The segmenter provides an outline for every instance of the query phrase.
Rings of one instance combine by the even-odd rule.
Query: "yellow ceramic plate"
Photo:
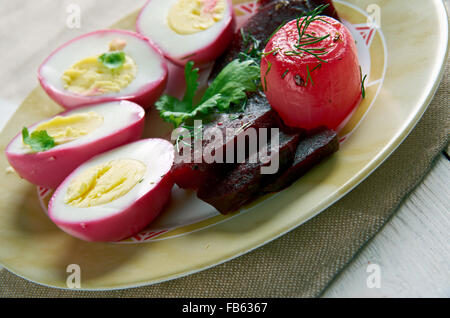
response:
[[[0,263],[19,276],[44,285],[66,288],[67,265],[78,264],[82,271],[82,289],[114,289],[147,285],[187,275],[222,263],[252,250],[282,235],[310,219],[341,198],[369,175],[396,149],[422,116],[433,96],[443,72],[443,65],[447,55],[448,22],[443,1],[401,0],[342,0],[334,2],[339,13],[355,37],[364,74],[368,74],[365,99],[351,120],[341,132],[342,146],[339,152],[315,168],[295,184],[281,193],[263,198],[256,203],[230,216],[221,216],[214,209],[198,200],[192,193],[174,189],[175,202],[166,213],[147,229],[134,237],[119,243],[87,243],[68,236],[53,225],[43,211],[52,191],[37,189],[13,174],[6,173],[8,164],[4,156],[0,156],[0,172],[4,173],[0,181]],[[24,124],[40,120],[58,113],[61,109],[49,99],[41,89],[37,88],[27,97],[0,136],[2,150]],[[146,136],[160,136],[166,134],[168,127],[161,122],[155,112],[151,112],[148,120],[151,124]],[[246,1],[235,1],[238,19],[244,19],[255,10],[255,5]],[[133,29],[136,13],[119,22],[115,27]]]

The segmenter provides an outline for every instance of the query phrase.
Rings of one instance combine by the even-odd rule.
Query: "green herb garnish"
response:
[[[305,86],[307,86],[308,82],[309,80],[313,86],[314,85],[313,78],[312,80],[310,69],[309,71],[309,67],[308,65],[306,66],[307,70],[307,78]]]
[[[311,24],[316,21],[321,21],[329,23],[318,16],[328,7],[328,4],[319,6],[310,12],[301,17],[297,18],[296,22],[299,38],[294,50],[283,52],[287,56],[302,56],[306,54],[314,56],[320,63],[311,70],[310,70],[308,65],[306,68],[307,76],[305,86],[311,81],[312,86],[314,83],[311,74],[313,71],[321,67],[323,63],[329,63],[320,57],[328,53],[324,47],[314,48],[308,46],[319,43],[330,37],[330,33],[320,37],[315,35],[314,32],[310,33],[306,32]],[[304,16],[304,18],[300,23],[300,21]]]
[[[265,87],[264,91],[267,91],[268,87],[267,85],[267,81],[266,78],[271,69],[272,65],[273,64],[269,61],[268,60],[268,64],[266,72],[265,71],[264,82]]]
[[[362,82],[362,98],[365,98],[366,96],[365,85],[365,81],[367,78],[367,74],[366,74],[363,79]]]
[[[279,50],[280,50],[280,48],[276,48],[268,52],[262,53],[261,52],[261,56],[265,57],[271,54],[273,54],[273,56],[276,56],[277,55]]]
[[[366,96],[365,86],[365,82],[367,78],[367,74],[365,74],[363,78],[362,73],[362,69],[360,65],[361,86],[362,96],[363,100]]]
[[[244,51],[239,53],[239,57],[240,61],[245,61],[249,60],[253,61],[257,64],[259,65],[261,61],[262,51],[261,47],[260,49],[261,42],[257,39],[251,34],[246,35],[242,28],[241,30],[241,34],[243,41],[243,45],[248,47],[249,48]]]
[[[45,130],[32,132],[30,136],[28,129],[25,126],[22,130],[22,138],[24,143],[30,146],[33,151],[37,152],[41,152],[46,151],[56,146],[55,141],[55,139],[48,135],[48,134]]]
[[[318,21],[329,23],[318,16],[328,7],[328,4],[319,6],[310,12],[305,15],[300,17],[296,20],[299,37],[298,42],[295,46],[295,50],[283,52],[288,56],[297,55],[310,54],[323,63],[328,63],[324,60],[319,56],[329,53],[323,48],[310,48],[307,46],[321,42],[330,36],[330,34],[325,35],[321,37],[316,36],[312,34],[307,33],[307,30],[311,23]],[[304,19],[300,22],[300,21],[304,16]]]
[[[288,20],[286,21],[285,21],[276,28],[274,32],[269,36],[266,42],[266,45],[274,35],[283,27],[287,24]]]
[[[312,72],[316,70],[316,69],[320,69],[322,66],[322,64],[320,63],[314,67],[311,71]]]
[[[121,51],[114,51],[112,52],[105,53],[99,56],[99,61],[106,67],[111,70],[115,70],[120,68],[121,67],[122,67],[126,60],[125,52]]]
[[[216,111],[224,112],[228,110],[231,104],[238,104],[246,99],[246,92],[256,91],[258,87],[258,81],[260,77],[260,67],[250,60],[244,61],[240,61],[236,59],[231,62],[222,70],[211,84],[206,90],[199,103],[194,104],[194,98],[198,88],[198,69],[193,69],[194,63],[189,61],[185,67],[186,93],[181,101],[172,96],[164,95],[155,103],[157,109],[164,120],[171,123],[177,128],[188,119],[192,120],[197,118],[201,115],[206,115]]]

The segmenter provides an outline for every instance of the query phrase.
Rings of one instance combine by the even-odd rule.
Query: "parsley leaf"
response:
[[[251,33],[245,34],[245,30],[241,29],[241,35],[243,43],[243,45],[248,48],[239,53],[239,59],[242,61],[249,60],[253,61],[259,65],[261,64],[262,51],[260,47],[261,43],[262,42],[255,38]]]
[[[257,81],[260,77],[260,68],[256,64],[249,60],[242,62],[236,59],[229,63],[218,75],[205,92],[202,101],[203,103],[217,94],[221,95],[217,105],[217,108],[222,111],[227,110],[231,104],[238,104],[241,100],[246,98],[245,92],[257,91]]]
[[[198,81],[199,75],[199,68],[193,68],[194,64],[191,60],[185,65],[185,74],[186,90],[183,99],[179,100],[172,96],[164,95],[155,103],[156,107],[160,112],[160,115],[165,121],[170,122],[176,127],[180,126],[184,121],[190,118],[193,118],[200,113],[208,113],[207,108],[211,107],[215,107],[215,104],[210,102],[203,105],[198,105],[202,107],[194,107],[194,97],[199,85]]]
[[[207,89],[201,99],[199,104],[194,106],[194,97],[198,87],[198,69],[193,69],[193,62],[188,62],[185,68],[186,90],[184,97],[181,101],[174,97],[167,95],[163,95],[155,104],[163,120],[172,123],[176,128],[184,122],[189,119],[194,119],[201,114],[205,115],[218,110],[222,112],[229,110],[231,104],[237,104],[246,98],[246,92],[256,91],[258,88],[258,81],[260,77],[260,69],[258,65],[252,61],[240,61],[237,59],[231,62],[220,72],[216,78]]]
[[[183,100],[184,102],[189,103],[190,107],[192,108],[193,101],[194,97],[199,85],[198,81],[199,75],[199,69],[197,68],[193,69],[194,64],[191,60],[186,64],[185,71],[186,91]]]
[[[123,51],[115,51],[111,52],[105,53],[99,56],[99,61],[106,67],[111,70],[114,70],[119,68],[122,67],[125,62],[126,59],[125,54]]]
[[[35,131],[30,135],[28,130],[25,126],[22,131],[22,134],[23,142],[31,147],[32,150],[36,152],[41,152],[46,151],[56,146],[54,139],[50,136],[48,134],[45,130],[39,131]]]

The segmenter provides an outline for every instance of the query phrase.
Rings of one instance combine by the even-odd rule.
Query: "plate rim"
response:
[[[364,168],[355,173],[342,187],[346,189],[331,199],[317,212],[313,213],[303,221],[290,227],[254,246],[253,247],[209,265],[183,272],[179,274],[169,274],[169,278],[164,277],[156,280],[144,281],[134,284],[118,283],[117,287],[105,288],[89,288],[73,289],[57,286],[50,285],[30,279],[11,269],[0,260],[0,264],[6,269],[13,274],[38,285],[55,289],[71,291],[111,291],[150,286],[157,284],[174,280],[204,271],[230,261],[255,250],[283,236],[307,222],[318,215],[344,197],[364,181],[384,163],[397,149],[411,133],[424,115],[433,99],[442,80],[445,70],[445,63],[448,58],[449,52],[449,19],[447,8],[443,0],[433,0],[431,5],[436,9],[436,13],[439,18],[439,22],[444,23],[440,27],[445,31],[441,39],[445,40],[441,45],[441,49],[436,56],[436,66],[440,66],[439,71],[435,74],[430,75],[430,83],[433,83],[431,89],[416,103],[421,105],[413,116],[403,124],[406,126],[398,132],[384,147],[370,163]],[[3,135],[6,126],[0,132]],[[13,115],[14,117],[19,110],[16,110]],[[347,1],[337,1],[342,3]]]

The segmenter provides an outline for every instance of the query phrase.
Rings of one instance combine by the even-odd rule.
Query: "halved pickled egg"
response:
[[[157,44],[167,58],[179,65],[183,65],[190,61],[194,61],[198,66],[215,60],[226,49],[232,38],[234,31],[234,13],[231,0],[149,0],[141,11],[136,23],[136,28],[138,32],[148,37]]]
[[[60,228],[67,233],[83,240],[92,241],[118,241],[136,234],[147,226],[163,209],[170,198],[171,190],[174,184],[170,175],[170,171],[174,161],[174,148],[170,142],[160,139],[144,139],[109,151],[93,158],[79,167],[58,187],[49,203],[48,214],[52,221]]]
[[[74,169],[87,160],[98,154],[141,138],[145,123],[145,112],[143,108],[134,103],[126,101],[117,101],[82,107],[62,113],[50,119],[32,125],[22,130],[11,142],[5,150],[6,157],[11,165],[21,177],[36,185],[48,188],[55,189]]]
[[[118,30],[100,30],[78,37],[56,49],[44,62],[39,68],[38,77],[41,85],[51,98],[64,107],[69,109],[84,105],[117,100],[130,100],[147,109],[161,96],[167,81],[167,65],[159,49],[148,39],[139,34],[130,31]]]

